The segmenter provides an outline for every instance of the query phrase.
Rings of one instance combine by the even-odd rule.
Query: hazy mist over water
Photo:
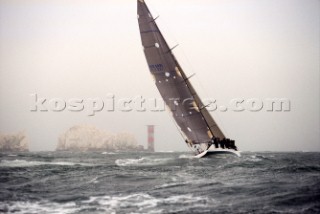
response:
[[[25,130],[30,139],[30,149],[34,151],[55,149],[59,135],[75,124],[91,124],[101,129],[116,132],[127,131],[135,134],[140,144],[146,145],[146,124],[156,124],[156,151],[186,151],[187,149],[172,120],[167,112],[136,111],[126,112],[119,111],[109,112],[105,109],[89,117],[87,111],[77,112],[64,111],[60,112],[31,112],[30,109],[34,103],[32,94],[37,94],[39,98],[68,100],[73,98],[84,99],[100,98],[105,101],[109,94],[114,94],[116,99],[133,98],[140,96],[147,98],[161,98],[150,76],[141,45],[137,20],[136,1],[127,0],[71,1],[33,0],[28,1],[8,0],[0,0],[0,133],[11,133]],[[224,112],[218,110],[211,113],[227,136],[236,140],[238,147],[244,151],[320,151],[319,127],[319,25],[319,0],[285,0],[281,1],[271,0],[252,1],[248,0],[205,1],[187,0],[148,0],[148,4],[155,17],[161,15],[157,21],[170,46],[181,44],[173,51],[188,75],[197,74],[191,80],[202,98],[212,98],[217,100],[218,106],[228,104],[230,100],[237,98],[250,99],[286,98],[290,100],[291,108],[290,112],[268,112],[263,109],[258,112],[245,111],[241,112],[228,111]]]

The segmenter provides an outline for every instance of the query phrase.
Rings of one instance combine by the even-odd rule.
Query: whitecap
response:
[[[149,210],[151,211],[155,211],[154,207],[156,207],[158,203],[156,199],[148,194],[144,193],[136,193],[134,194],[127,195],[113,196],[108,196],[92,197],[91,196],[89,200],[82,202],[82,204],[91,204],[96,206],[96,204],[97,204],[105,208],[110,211],[116,212],[118,209],[122,209],[130,207],[137,207],[137,208],[141,213],[141,211],[146,212]]]
[[[247,159],[248,161],[257,162],[259,162],[263,160],[259,157],[261,156],[257,157],[256,155],[252,155],[248,158]]]
[[[98,177],[94,177],[94,178],[88,181],[87,183],[90,183],[88,184],[93,183],[95,184],[98,183]]]
[[[116,213],[120,211],[128,211],[129,214],[132,209],[136,209],[135,213],[153,213],[176,212],[180,210],[185,211],[193,207],[204,207],[208,204],[212,205],[216,202],[212,199],[205,196],[196,196],[192,194],[175,195],[167,197],[157,197],[144,193],[133,193],[135,194],[111,196],[108,195],[104,196],[91,196],[89,199],[76,202],[60,203],[52,202],[45,200],[34,202],[24,202],[20,201],[16,202],[11,202],[5,205],[4,209],[9,213],[18,213],[22,214],[33,213],[80,213],[83,211],[98,209],[100,213]],[[164,210],[159,207],[165,204],[167,205],[168,209]],[[179,204],[179,207],[174,205]]]
[[[38,213],[75,213],[79,211],[79,210],[74,202],[64,203],[66,204],[60,204],[47,201],[35,202],[27,202],[17,201],[19,202],[14,202],[6,205],[6,210],[10,213],[17,213],[21,214]]]
[[[116,165],[121,166],[147,166],[158,165],[165,164],[169,161],[173,159],[171,158],[165,158],[157,159],[149,158],[141,157],[143,158],[135,159],[118,159],[115,161]]]
[[[184,182],[170,182],[172,183],[167,183],[160,185],[156,186],[155,189],[162,189],[176,187],[181,186],[187,184]],[[176,177],[175,180],[176,181],[177,181]],[[173,178],[172,180],[174,180]]]
[[[197,158],[193,155],[189,155],[183,154],[184,155],[180,155],[179,158],[180,159],[192,159]]]
[[[143,162],[144,158],[139,158],[141,159],[118,159],[114,162],[119,166],[125,166],[136,165]]]
[[[113,155],[117,153],[109,152],[104,152],[100,154],[105,155]]]
[[[83,204],[87,203],[94,205],[98,204],[110,210],[114,210],[115,211],[120,208],[136,207],[139,212],[148,213],[160,213],[163,211],[155,208],[159,205],[167,204],[168,205],[182,204],[185,210],[194,206],[196,203],[198,207],[204,206],[203,207],[207,206],[208,203],[212,204],[216,203],[214,200],[207,197],[201,196],[195,196],[191,194],[178,195],[174,195],[169,197],[155,197],[145,193],[135,193],[135,194],[115,196],[90,197],[90,199],[82,203]],[[174,209],[174,206],[171,207]]]
[[[0,167],[28,167],[44,165],[63,165],[67,166],[82,165],[90,165],[88,164],[81,163],[65,162],[53,162],[35,161],[29,161],[17,159],[15,160],[1,160],[0,163]]]

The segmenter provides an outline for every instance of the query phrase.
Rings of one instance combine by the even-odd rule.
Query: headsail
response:
[[[160,93],[168,108],[171,112],[173,117],[184,136],[186,141],[189,146],[199,153],[208,148],[209,143],[213,137],[224,139],[224,135],[203,104],[188,78],[182,69],[160,31],[144,0],[138,0],[138,19],[142,43],[146,59],[151,73],[156,81],[156,85]]]

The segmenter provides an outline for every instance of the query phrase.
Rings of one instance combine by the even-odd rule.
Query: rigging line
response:
[[[194,70],[195,70],[189,60],[186,53],[185,52],[183,48],[183,46],[178,46],[180,47],[179,50],[182,51],[183,58],[186,60],[180,60],[183,61],[181,62],[186,61],[186,67],[189,67],[192,72],[195,73]],[[224,125],[219,116],[220,115],[215,114],[214,120],[216,124],[218,124],[217,121],[219,122],[219,126],[218,126],[222,133],[227,133],[223,130],[225,130]],[[206,95],[208,98],[207,91],[201,82],[200,80],[199,82],[199,77],[198,74],[196,78],[197,80],[197,84],[202,90],[199,91]],[[202,103],[202,101],[200,98],[199,92],[197,93],[196,91],[196,94],[192,94],[192,96],[197,95],[197,96]],[[178,60],[176,56],[175,55],[175,59],[178,63]],[[182,69],[180,65],[180,62],[179,60],[179,64],[181,71]],[[212,113],[207,110],[210,115],[213,116],[210,114]],[[213,133],[210,127],[210,130],[212,134],[214,134]],[[183,79],[187,80],[190,78],[185,78]],[[185,71],[183,69],[183,71],[185,75]],[[190,83],[191,85],[191,81],[189,81]],[[193,85],[192,87],[194,88]],[[192,74],[191,76],[193,76]],[[207,126],[209,127],[211,126]]]
[[[198,103],[197,104],[197,99],[196,101],[195,96],[196,94],[191,93],[191,82],[189,80],[185,80],[186,75],[185,74],[181,67],[176,59],[175,60],[177,65],[180,70],[180,71],[183,76],[183,80],[184,78],[185,83],[189,90],[191,95],[192,96],[194,101],[196,105],[199,110],[200,113],[204,120],[212,135],[213,137],[214,135],[213,131],[212,131],[210,126],[203,114]],[[201,101],[199,96],[197,95],[198,96],[200,101]],[[189,84],[188,82],[190,82],[190,86]]]
[[[170,26],[165,18],[164,19],[162,16],[160,25],[161,27],[161,35],[163,31],[167,32],[166,35],[166,43],[169,45],[167,40],[169,39],[173,44],[179,44],[172,48],[170,49],[174,49],[179,45],[179,49],[183,52],[183,57],[184,55],[185,60],[181,60],[180,63],[184,61],[187,61],[187,65],[182,67],[190,67],[190,69],[186,69],[192,71],[191,73],[197,73],[193,71],[196,70],[192,67],[192,66],[189,59],[188,59],[186,54],[182,47],[183,46],[180,46],[178,41],[177,39],[172,32],[171,28],[167,26]],[[159,12],[154,8],[161,8],[159,7],[153,7],[153,3],[148,2],[149,7],[148,8],[150,12],[150,8],[152,8],[152,12],[153,10],[157,16],[159,16]],[[158,25],[160,23],[157,23],[157,27],[160,29]],[[178,57],[179,59],[181,58],[179,57]],[[170,48],[170,46],[168,47]],[[182,64],[184,64],[183,62]],[[151,4],[151,7],[150,6]]]
[[[154,34],[155,39],[160,42],[160,41],[164,40],[162,41],[166,44],[164,44],[168,49],[167,53],[163,48],[163,45],[161,45],[158,51],[161,58],[166,64],[167,69],[168,68],[170,64],[168,60],[165,56],[168,54],[171,54],[175,62],[175,58],[167,42],[165,37],[163,36],[161,31],[156,21],[154,21],[154,24],[157,29],[158,29],[158,33]],[[179,131],[183,138],[188,137],[186,136],[184,137],[182,134],[182,130],[179,130]],[[187,122],[185,118],[183,118],[183,119],[185,123]],[[161,53],[160,49],[161,49],[163,53]],[[175,122],[176,126],[179,126],[176,124]],[[175,45],[174,49],[176,47]],[[177,62],[176,64],[178,65]]]
[[[203,114],[201,111],[201,109],[199,105],[199,104],[195,98],[195,96],[198,96],[198,97],[201,102],[199,95],[197,95],[195,91],[194,90],[195,94],[191,92],[191,86],[192,88],[191,83],[188,79],[185,73],[178,62],[175,56],[174,57],[175,62],[179,69],[179,70],[183,77],[184,82],[188,88],[192,97],[193,97],[193,99],[196,104],[196,105],[199,110],[199,111],[204,119],[204,120],[206,123],[208,127],[210,127]],[[210,130],[212,134],[213,134],[211,130]]]
[[[214,116],[214,120],[216,124],[220,124],[217,126],[220,128],[221,132],[225,134],[227,137],[225,126],[223,122],[223,121],[218,113],[213,113],[215,112],[208,111],[208,112],[212,117],[212,113]],[[200,80],[200,76],[202,74],[196,75],[195,79],[197,83],[201,90],[199,91],[206,96],[204,97],[211,98],[209,97],[207,92],[211,90],[206,90],[206,88]],[[181,48],[180,50],[182,50],[184,56],[187,60],[189,65],[191,66],[192,70],[193,70],[191,63],[182,47]],[[211,103],[207,105],[211,105]]]
[[[182,140],[183,138],[185,142],[184,142],[185,144],[187,140],[188,142],[188,139],[184,134],[181,129],[181,127],[180,129],[177,123],[173,118],[174,117],[170,117],[176,127],[182,138]],[[189,143],[187,143],[187,147],[193,152],[194,152],[194,149],[193,151],[190,145],[189,147]]]
[[[175,58],[173,54],[174,53],[168,52],[168,53],[164,51],[162,46],[161,45],[162,53],[163,54],[159,54],[161,58],[166,64],[167,65],[166,67],[168,68],[170,64],[169,61],[166,56],[167,54],[171,54],[171,56],[174,60],[175,64],[175,66],[178,66],[179,68],[179,64],[177,62],[176,64]],[[167,43],[164,37],[163,36],[162,34],[161,36],[161,32],[159,29],[160,34],[158,35],[157,33],[155,37],[159,40],[160,40],[160,39],[164,41],[166,46],[169,48]],[[198,138],[197,133],[193,133],[194,137],[199,140],[199,136]],[[188,123],[188,120],[184,117],[183,116],[184,123]],[[191,92],[190,89],[189,92]],[[158,26],[157,27],[159,30]]]
[[[168,21],[164,18],[163,17],[165,16],[161,16],[161,20],[158,24],[160,25],[162,33],[163,32],[165,32],[166,37],[166,41],[170,47],[169,43],[176,44],[178,44],[177,40],[172,32],[171,28],[169,26]],[[149,3],[149,1],[148,0],[149,9],[149,11],[151,7],[152,9],[151,13],[152,11],[156,12],[153,14],[157,14],[158,17],[160,13],[159,12],[156,8],[161,8],[160,6],[156,7],[153,7],[154,3]]]
[[[170,63],[168,61],[165,56],[166,55],[170,53],[171,53],[170,49],[166,40],[162,34],[154,18],[153,22],[155,26],[158,30],[158,31],[159,32],[154,34],[154,38],[158,41],[156,42],[161,42],[163,39],[163,42],[166,44],[161,44],[161,45],[158,51],[159,55],[164,62],[166,63],[166,67],[168,68]],[[173,118],[172,116],[171,121],[172,119],[174,123],[180,134],[183,139],[188,141],[188,139],[186,135],[182,132],[181,128],[179,128],[177,122],[173,120]],[[169,50],[167,54],[163,49],[163,45],[165,45],[167,46]],[[188,145],[189,149],[193,151],[189,145],[188,143]],[[169,112],[172,113],[172,111]]]
[[[159,54],[162,60],[166,63],[166,67],[168,68],[170,64],[167,58],[166,57],[167,54],[173,54],[170,52],[167,53],[163,51],[163,46],[161,46],[162,52],[165,54]],[[176,121],[174,121],[174,123],[179,131],[179,132],[182,137],[182,139],[189,141],[188,137],[183,133],[182,129],[178,127],[178,125]],[[164,39],[163,40],[165,43],[167,47],[168,45],[165,39],[161,34],[161,32],[159,29],[160,33],[159,35],[156,34],[157,39],[160,41],[160,39]],[[183,119],[185,124],[187,121],[187,120],[184,116]],[[188,142],[188,146],[191,151],[193,151],[191,147],[190,148],[189,144]],[[173,120],[173,116],[171,119]],[[158,26],[157,27],[158,29]]]
[[[162,34],[162,33],[159,28],[157,23],[154,20],[154,23],[159,30],[160,39],[162,37],[164,41],[168,47],[169,49],[169,53],[173,56],[175,63],[182,73],[183,73],[184,77],[183,76],[184,81],[186,84],[190,92],[191,92],[190,88],[191,88],[189,85],[187,75],[186,77],[184,70],[183,72],[182,68],[178,62],[175,56],[170,49],[170,46],[169,48],[168,43]],[[213,132],[202,112],[200,107],[195,98],[195,95],[192,93],[190,93],[192,96],[202,116],[203,117],[206,124],[209,129],[209,130],[213,136],[214,136]],[[166,57],[160,56],[165,59],[166,63],[168,64],[167,60],[164,58]],[[159,40],[157,33],[156,35],[157,39]],[[197,95],[200,101],[201,102],[199,95]],[[192,70],[194,70],[193,67]],[[190,83],[191,85],[191,82]]]
[[[188,80],[186,80],[187,77],[181,67],[173,53],[170,50],[170,52],[166,54],[171,54],[176,65],[179,69],[181,73],[183,76],[184,81],[188,89],[196,104],[199,111],[205,122],[207,127],[213,136],[214,136],[213,131],[212,131],[210,126],[207,121],[202,112],[199,105],[196,100],[191,90],[191,86],[189,86]],[[156,39],[159,41],[163,40],[164,44],[166,45],[168,49],[170,49],[167,42],[159,28],[154,18],[153,22],[155,26],[158,30],[159,32],[155,34],[154,35],[155,39]],[[163,46],[161,45],[159,50],[158,51],[159,54],[161,58],[165,61],[167,65],[169,65],[168,61],[164,56],[164,54],[160,54],[160,49],[163,50]],[[197,95],[199,98],[199,99],[201,103],[200,97]],[[197,135],[195,135],[197,139],[198,139]],[[165,53],[165,51],[161,51],[164,53]],[[149,11],[150,13],[150,9],[148,9]],[[153,19],[152,15],[151,16]],[[191,81],[190,84],[191,85]]]
[[[188,58],[183,49],[183,47],[180,47],[182,48],[178,48],[182,51],[184,57],[187,62],[187,67],[190,67],[191,69],[191,71],[193,71],[195,70],[192,66],[189,59]],[[176,63],[180,69],[181,71],[182,69],[182,68],[178,62],[177,57],[175,56],[172,51],[176,46],[175,46],[168,51],[171,52],[172,55],[174,55],[174,59],[175,59]],[[173,37],[176,44],[178,43],[176,38],[174,37],[172,33],[170,33],[171,37]],[[201,102],[202,102],[199,95],[197,94],[196,94]],[[160,30],[160,35],[164,38],[162,35],[162,33]],[[199,107],[199,103],[198,105],[195,99],[194,99],[198,107]],[[168,46],[168,43],[165,38],[165,41]],[[194,98],[194,94],[191,93],[193,98]],[[159,29],[158,24],[156,24],[158,29]],[[201,88],[205,88],[201,85],[200,83]],[[161,20],[166,23],[164,19]],[[185,72],[183,69],[183,73],[185,74]],[[188,85],[188,87],[190,91],[190,87]],[[210,130],[212,134],[212,130],[210,128]],[[168,29],[166,30],[170,32]],[[202,117],[203,115],[201,111]],[[206,120],[205,120],[207,124],[208,124]],[[168,47],[170,48],[169,45]],[[195,74],[191,75],[192,76]],[[183,59],[182,61],[184,61]],[[194,71],[193,73],[195,73]],[[186,79],[185,77],[184,79]],[[189,79],[188,77],[187,79]],[[208,127],[210,127],[209,125]],[[198,80],[198,77],[197,78]],[[191,82],[190,83],[191,85]]]
[[[223,120],[221,120],[221,118],[219,114],[211,111],[208,111],[208,112],[211,116],[214,115],[214,120],[216,124],[219,124],[218,128],[219,127],[221,131],[221,132],[225,134],[227,137],[225,126],[223,122]],[[209,97],[207,91],[208,91],[210,90],[206,90],[204,86],[201,82],[199,78],[199,75],[198,75],[195,77],[199,86],[202,90],[205,95],[205,97]],[[206,107],[210,106],[211,104],[210,102]]]
[[[184,60],[182,60],[181,61],[181,57],[176,58],[178,57],[175,56],[176,59],[174,60],[178,61],[178,58],[180,59],[179,62],[183,64],[185,64],[182,62],[186,61],[184,62],[186,63],[184,67],[186,67],[190,69],[191,73],[196,73],[195,70],[192,65],[191,62],[188,57],[184,50],[183,45],[179,45],[179,49],[182,53]],[[225,126],[222,121],[218,114],[215,114],[214,120],[217,124],[217,121],[219,121],[219,128],[221,129],[222,133],[226,133],[225,130]],[[202,90],[202,92],[200,89],[201,94],[203,94],[207,97],[209,97],[207,91],[209,90],[205,90],[205,88],[199,79],[199,75],[196,76],[197,81],[196,81],[198,86],[199,85]],[[199,98],[200,100],[200,94],[198,91],[197,95]],[[177,45],[177,41],[175,37],[174,39]],[[207,112],[212,116],[210,111]],[[179,63],[180,69],[181,67]],[[184,73],[186,72],[184,71],[183,71]]]

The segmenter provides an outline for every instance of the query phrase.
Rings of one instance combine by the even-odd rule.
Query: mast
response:
[[[213,136],[224,140],[225,136],[205,107],[192,85],[189,79],[186,75],[172,52],[173,48],[169,48],[167,43],[156,23],[144,0],[137,0],[138,6],[138,19],[142,44],[144,48],[145,55],[149,68],[150,72],[154,79],[157,87],[160,93],[172,115],[177,125],[189,146],[199,153],[200,153],[198,145],[206,149]]]

